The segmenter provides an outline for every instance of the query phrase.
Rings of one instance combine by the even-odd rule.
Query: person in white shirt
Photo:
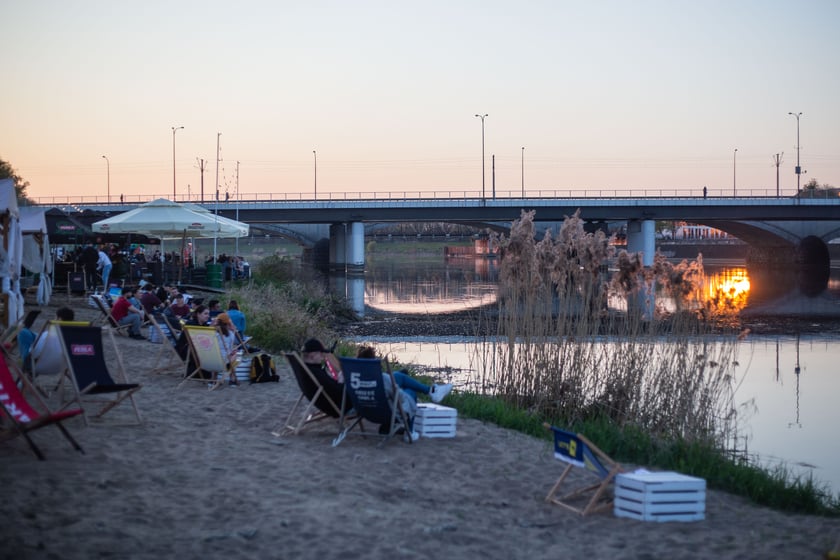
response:
[[[112,262],[106,253],[101,249],[99,249],[98,254],[99,256],[97,264],[97,269],[101,270],[101,272],[103,283],[103,292],[108,293],[109,285],[108,283],[110,274],[112,267]]]

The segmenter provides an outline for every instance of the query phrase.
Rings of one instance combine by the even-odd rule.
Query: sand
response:
[[[839,520],[776,512],[719,491],[708,491],[705,521],[656,523],[614,517],[611,512],[583,517],[544,502],[544,496],[563,468],[548,443],[483,422],[460,418],[455,439],[423,439],[411,445],[395,440],[378,449],[374,441],[351,436],[336,448],[330,446],[337,429],[333,423],[316,424],[296,436],[274,437],[271,432],[281,427],[299,393],[289,369],[279,360],[281,382],[210,390],[196,382],[178,388],[180,369],[161,374],[150,371],[160,345],[119,336],[117,345],[133,380],[144,384],[135,397],[144,422],[137,426],[121,425],[132,419],[130,407],[124,403],[87,428],[78,417],[66,424],[87,452],[79,455],[51,426],[32,435],[48,459],[38,462],[21,438],[0,444],[0,558],[88,559],[93,558],[528,558],[818,558],[840,538]],[[78,303],[79,319],[96,314]],[[588,476],[575,468],[573,482]]]

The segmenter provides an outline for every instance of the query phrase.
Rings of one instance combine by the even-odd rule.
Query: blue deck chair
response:
[[[621,472],[621,466],[602,451],[584,436],[570,432],[545,424],[545,427],[551,429],[554,435],[554,457],[568,464],[557,481],[546,496],[545,501],[566,508],[583,516],[612,507],[613,500],[604,493],[616,475]],[[600,481],[594,484],[584,484],[567,492],[563,496],[558,496],[561,486],[573,467],[580,467],[596,476]]]
[[[50,412],[44,402],[38,396],[38,392],[26,376],[18,371],[18,382],[22,384],[23,389],[28,389],[37,399],[40,406],[45,412],[38,410],[29,403],[15,381],[5,356],[0,356],[0,408],[8,419],[9,423],[8,427],[0,428],[0,440],[10,439],[20,435],[24,438],[35,455],[41,460],[45,459],[43,454],[28,433],[43,427],[54,424],[77,451],[84,453],[83,449],[62,424],[63,421],[83,413],[81,409],[66,410],[57,412]]]
[[[299,354],[294,352],[285,354],[302,394],[293,405],[282,430],[274,435],[282,435],[288,433],[297,435],[306,424],[331,419],[339,420],[342,416],[342,410],[349,405],[349,401],[345,401],[343,395],[344,391],[343,386],[334,379],[324,374],[323,370],[319,368],[309,368],[303,361]]]
[[[97,403],[103,405],[94,416],[99,418],[119,404],[127,400],[132,406],[137,423],[142,422],[133,395],[143,386],[128,381],[114,338],[113,330],[94,326],[80,326],[57,323],[58,331],[67,368],[67,373],[72,382],[75,397],[68,402],[76,402],[84,409],[84,403]],[[119,382],[112,377],[105,359],[102,336],[104,331],[108,333],[116,358],[119,375]],[[88,415],[86,409],[83,417],[87,426]],[[98,398],[108,394],[112,397]]]
[[[379,433],[368,433],[360,428],[360,435],[381,437],[380,446],[393,437],[401,428],[411,433],[411,424],[412,420],[403,405],[402,392],[396,384],[390,365],[386,359],[386,374],[391,383],[387,384],[383,375],[382,362],[379,358],[350,358],[342,357],[340,360],[345,380],[345,393],[357,417],[345,427],[344,417],[341,421],[341,430],[333,442],[334,447],[340,444],[351,430],[364,420],[380,425]],[[412,438],[408,436],[407,441],[411,442]]]
[[[145,314],[149,321],[150,331],[149,340],[160,339],[161,347],[157,354],[152,371],[156,373],[161,373],[164,371],[183,366],[183,360],[181,355],[176,348],[178,341],[169,324],[165,319],[165,315],[161,314]]]

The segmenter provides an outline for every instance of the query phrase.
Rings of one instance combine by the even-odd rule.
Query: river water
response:
[[[707,292],[727,297],[753,332],[739,343],[738,354],[736,402],[739,408],[739,449],[748,451],[755,459],[768,466],[782,464],[791,472],[805,476],[812,475],[818,482],[827,484],[835,494],[840,493],[840,450],[833,433],[840,421],[840,409],[834,401],[840,396],[840,272],[832,267],[830,277],[817,279],[796,274],[768,273],[735,265],[705,263]],[[496,261],[484,259],[445,259],[441,256],[376,256],[367,262],[364,278],[349,278],[343,287],[358,313],[427,314],[435,315],[478,307],[495,301],[497,277]],[[448,371],[456,385],[466,385],[477,372],[476,343],[468,336],[429,337],[364,337],[403,363],[420,364]]]

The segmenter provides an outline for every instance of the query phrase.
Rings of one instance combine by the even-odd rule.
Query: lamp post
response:
[[[317,199],[317,154],[315,149],[311,152],[313,153],[314,161],[314,199]]]
[[[175,135],[176,131],[180,129],[184,129],[183,126],[176,127],[172,127],[173,143],[173,201],[175,201],[176,195],[176,167],[175,160],[176,162],[175,155]]]
[[[235,216],[236,221],[239,221],[239,167],[240,163],[238,160],[236,163],[236,211]],[[238,235],[235,239],[235,256],[239,257],[239,238]]]
[[[525,196],[524,181],[524,152],[525,148],[524,145],[521,149],[521,184],[522,198],[526,197]]]
[[[485,118],[490,115],[486,114],[476,114],[475,117],[481,118],[482,138],[482,199],[486,198],[485,197]]]
[[[219,185],[219,171],[220,149],[220,141],[221,131],[217,135],[216,171],[215,180],[215,213],[214,224],[213,259],[213,263],[217,264],[217,249],[218,219],[217,221],[218,213]]]
[[[796,113],[790,112],[788,114],[796,118],[797,130],[797,143],[796,147],[797,153],[797,162],[796,166],[795,171],[797,178],[797,197],[800,193],[800,179],[801,175],[800,156],[800,116],[804,113],[800,112]]]
[[[737,196],[736,195],[736,157],[738,149],[736,148],[734,149],[733,158],[733,197]]]
[[[108,158],[104,155],[100,156],[106,160],[107,178],[107,202],[110,203],[110,163]]]

